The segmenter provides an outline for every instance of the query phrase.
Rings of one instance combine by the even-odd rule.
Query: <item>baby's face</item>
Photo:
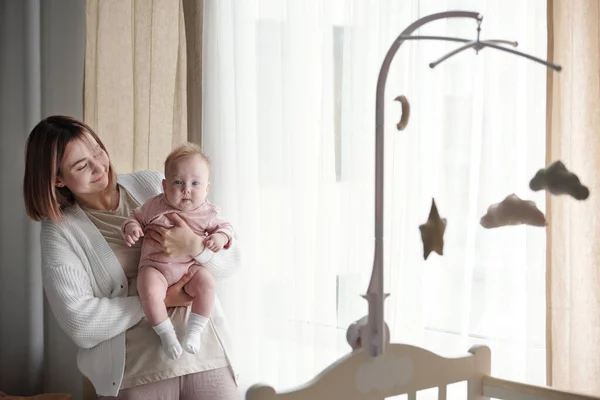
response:
[[[163,187],[166,198],[170,205],[182,211],[192,210],[200,206],[205,202],[209,187],[209,169],[207,164],[198,156],[191,156],[173,163],[169,167],[169,171],[166,171],[166,178],[163,182]]]

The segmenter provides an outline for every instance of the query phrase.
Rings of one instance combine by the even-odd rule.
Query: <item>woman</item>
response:
[[[104,145],[88,125],[71,117],[53,116],[40,121],[27,138],[24,184],[24,197],[27,214],[32,220],[41,221],[41,237],[43,286],[50,305],[60,325],[79,348],[78,367],[92,383],[100,399],[237,399],[237,384],[228,349],[228,332],[223,313],[217,299],[209,328],[203,331],[201,351],[196,354],[186,354],[177,360],[170,360],[161,349],[160,341],[145,318],[136,289],[137,264],[140,256],[140,244],[128,248],[120,233],[120,224],[128,217],[131,210],[162,191],[162,174],[150,170],[116,176]],[[173,256],[190,255],[209,270],[218,281],[229,276],[239,267],[239,253],[234,241],[228,250],[215,253],[204,247],[203,238],[196,236],[182,219],[176,219],[174,228],[151,232],[150,236],[161,244],[164,252]],[[179,335],[183,334],[191,300],[181,288],[192,276],[186,276],[170,288],[164,300]]]

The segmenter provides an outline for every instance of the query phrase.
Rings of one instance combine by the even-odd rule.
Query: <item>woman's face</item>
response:
[[[101,192],[107,187],[109,180],[109,171],[110,163],[108,155],[92,137],[89,136],[85,139],[76,139],[70,142],[67,146],[59,166],[59,173],[56,179],[56,186],[61,187],[66,187],[76,196],[87,195]]]

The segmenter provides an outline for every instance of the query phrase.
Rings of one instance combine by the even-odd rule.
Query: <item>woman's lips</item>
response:
[[[97,183],[101,181],[105,174],[104,173],[96,179],[91,182],[93,183]]]

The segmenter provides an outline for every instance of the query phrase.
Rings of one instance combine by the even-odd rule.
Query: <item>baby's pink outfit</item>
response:
[[[233,233],[232,225],[220,217],[219,209],[207,200],[199,207],[193,210],[187,211],[178,210],[171,206],[167,201],[163,193],[150,199],[139,208],[134,210],[129,217],[121,226],[121,230],[125,234],[125,226],[130,223],[136,223],[140,225],[144,233],[140,259],[138,270],[146,266],[154,267],[164,275],[169,285],[177,283],[193,264],[199,265],[191,256],[177,257],[163,255],[161,246],[147,234],[148,230],[157,227],[172,228],[174,224],[169,217],[176,213],[186,221],[194,233],[201,236],[207,236],[217,232],[225,234],[229,239],[224,248],[227,249],[231,244]]]

